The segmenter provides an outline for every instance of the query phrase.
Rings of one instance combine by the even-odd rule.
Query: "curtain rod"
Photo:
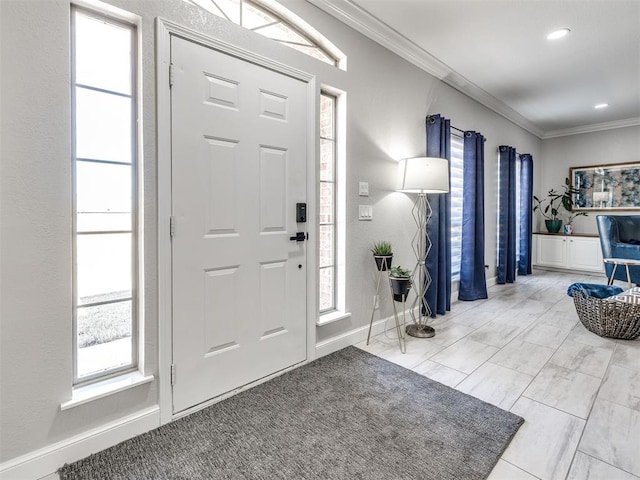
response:
[[[532,155],[529,153],[522,154],[520,153],[516,150],[515,153],[516,155],[520,157],[520,156],[527,155]],[[500,151],[500,145],[497,150]],[[511,148],[513,148],[512,146]]]
[[[460,134],[452,133],[451,134],[458,137],[459,138],[464,138],[467,131],[460,129],[454,126],[450,125],[450,129],[455,131],[460,132]],[[486,138],[484,138],[484,142],[486,142]]]

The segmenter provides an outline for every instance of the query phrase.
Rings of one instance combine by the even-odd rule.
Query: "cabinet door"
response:
[[[604,271],[602,254],[599,239],[587,237],[570,237],[568,240],[567,257],[568,268],[597,272],[602,272]]]
[[[566,268],[567,264],[566,259],[566,237],[543,235],[538,235],[537,248],[537,263],[538,265],[562,268]]]

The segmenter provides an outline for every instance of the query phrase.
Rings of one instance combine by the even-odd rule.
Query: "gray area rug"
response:
[[[459,480],[486,479],[523,421],[521,417],[505,411],[354,347],[348,347],[200,411],[61,468],[59,472],[61,480],[78,479],[282,479],[293,480],[302,479]]]

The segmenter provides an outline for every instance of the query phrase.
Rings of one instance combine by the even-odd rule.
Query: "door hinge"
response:
[[[171,367],[171,386],[174,386],[176,382],[176,369],[175,364],[172,364]]]
[[[174,84],[175,76],[175,69],[173,64],[170,64],[169,67],[169,85],[171,88]]]
[[[175,216],[170,216],[170,237],[174,237],[175,235]]]

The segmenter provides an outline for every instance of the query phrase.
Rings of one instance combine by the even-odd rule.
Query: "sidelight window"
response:
[[[137,191],[137,130],[136,51],[137,35],[135,26],[89,11],[74,7],[71,14],[72,36],[71,48],[72,68],[71,96],[72,100],[73,242],[73,315],[74,383],[78,385],[115,373],[134,369],[137,365],[138,286]]]
[[[337,249],[336,212],[336,126],[335,122],[336,104],[336,97],[323,92],[321,96],[320,107],[320,130],[319,207],[319,298],[321,314],[336,309],[336,253]]]

